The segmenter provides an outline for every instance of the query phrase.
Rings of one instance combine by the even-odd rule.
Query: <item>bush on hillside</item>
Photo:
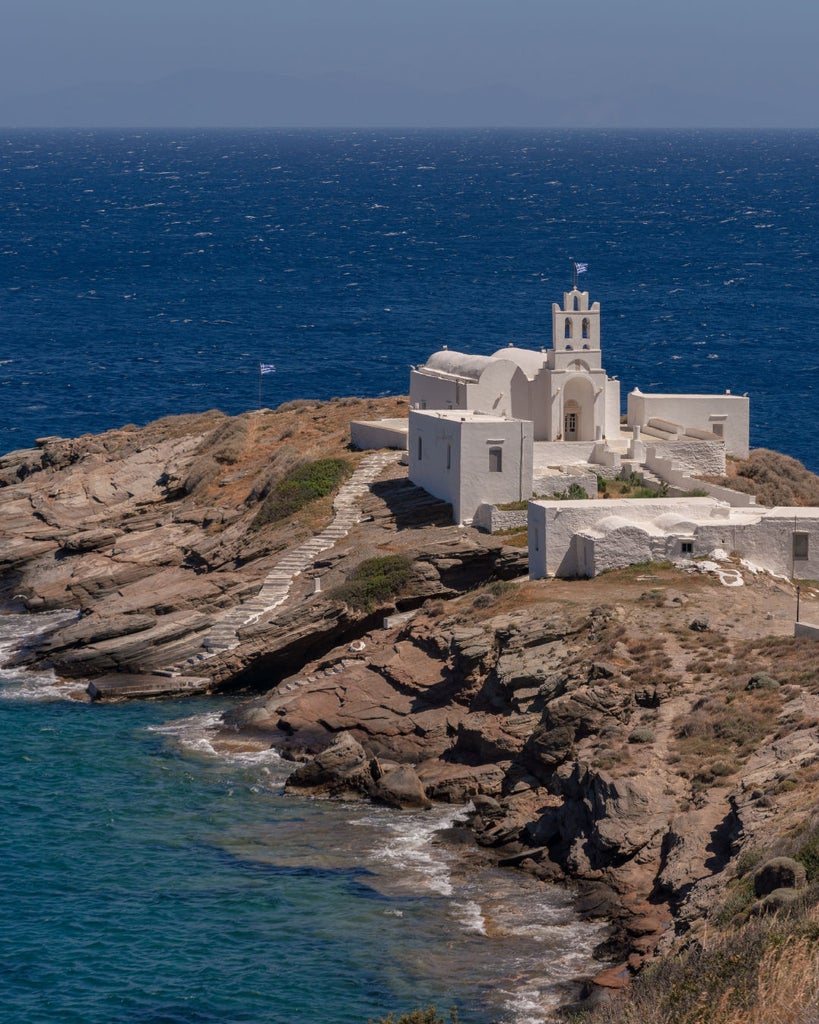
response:
[[[351,475],[353,470],[351,464],[344,459],[327,458],[312,462],[304,463],[293,468],[272,488],[263,502],[252,524],[252,528],[257,530],[269,524],[279,522],[293,515],[314,500],[329,495]]]
[[[345,584],[335,591],[335,596],[350,606],[359,610],[370,611],[374,608],[397,596],[405,589],[410,577],[410,562],[400,554],[369,559],[361,563],[354,571]]]
[[[758,504],[768,506],[806,506],[819,505],[819,476],[811,472],[797,460],[769,449],[754,449],[747,460],[732,460],[732,467],[736,475],[708,479],[735,490],[756,495]]]

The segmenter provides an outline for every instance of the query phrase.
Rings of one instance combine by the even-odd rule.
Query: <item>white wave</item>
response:
[[[71,700],[88,700],[85,690],[87,680],[82,679],[62,680],[51,670],[33,669],[8,665],[8,661],[25,646],[28,641],[76,619],[76,613],[53,612],[0,615],[0,699],[40,701]]]
[[[486,922],[480,906],[477,902],[471,900],[464,903],[455,903],[456,914],[464,927],[465,931],[483,935],[487,934]]]
[[[149,726],[148,730],[171,737],[186,752],[231,763],[252,766],[278,766],[287,767],[288,774],[292,766],[284,761],[275,749],[271,747],[258,748],[232,742],[221,733],[223,724],[221,712],[213,711],[174,720],[158,725]]]
[[[380,861],[412,888],[417,888],[419,884],[429,892],[442,896],[451,896],[455,890],[452,880],[451,869],[456,855],[444,846],[434,843],[434,836],[438,832],[453,825],[463,813],[463,807],[432,810],[418,814],[403,814],[399,816],[386,816],[378,818],[371,814],[350,824],[370,826],[377,824],[390,834],[372,853],[376,861]]]

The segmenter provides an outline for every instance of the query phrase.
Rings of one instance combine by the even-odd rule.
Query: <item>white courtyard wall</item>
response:
[[[670,460],[691,473],[706,475],[723,475],[725,471],[725,447],[722,442],[716,441],[681,439],[677,441],[649,441],[647,440],[647,455],[646,462],[650,469],[660,475],[659,469],[649,461],[654,459],[656,466],[660,465],[656,460]]]

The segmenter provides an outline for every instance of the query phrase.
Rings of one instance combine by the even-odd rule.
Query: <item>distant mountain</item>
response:
[[[343,73],[310,78],[299,78],[275,74],[193,70],[180,72],[151,83],[139,84],[98,83],[35,95],[0,100],[0,125],[11,127],[327,127],[370,126],[375,127],[532,126],[566,123],[535,97],[507,86],[487,86],[450,94],[435,93]]]

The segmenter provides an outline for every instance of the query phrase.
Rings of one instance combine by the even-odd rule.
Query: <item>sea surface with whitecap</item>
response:
[[[571,258],[590,265],[579,281],[602,305],[603,364],[628,390],[749,393],[752,445],[777,448],[819,470],[819,250],[819,135],[813,133],[462,131],[179,131],[11,131],[0,134],[0,451],[28,447],[41,435],[69,436],[214,407],[236,412],[267,405],[295,398],[405,393],[409,367],[440,347],[487,354],[510,342],[533,348],[550,344],[551,306],[571,284]],[[96,706],[81,700],[82,684],[0,669],[0,984],[3,1018],[20,1024],[352,1024],[421,1004],[458,1005],[464,1024],[540,1023],[590,969],[602,928],[576,920],[568,893],[509,871],[487,869],[435,834],[459,819],[459,807],[408,815],[364,805],[305,801],[282,794],[287,767],[272,753],[226,755],[212,747],[212,725],[229,698]],[[51,624],[51,616],[0,617],[0,654]],[[275,364],[276,372],[259,378],[259,362]]]

